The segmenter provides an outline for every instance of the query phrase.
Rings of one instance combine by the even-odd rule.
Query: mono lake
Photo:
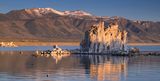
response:
[[[0,47],[0,51],[29,51],[42,50],[52,50],[53,48],[53,46],[21,46],[17,47]],[[79,49],[79,46],[59,46],[60,48],[65,49],[70,49],[68,50],[73,49]]]
[[[6,51],[1,51],[0,54],[0,81],[160,81],[160,56],[151,56],[131,57],[122,57],[99,55],[72,55],[68,57],[65,57],[60,60],[56,61],[54,58],[50,57],[49,58],[43,57],[33,57],[30,52],[25,52],[24,54],[20,54],[16,52]]]
[[[21,46],[17,47],[0,47],[0,51],[29,51],[42,50],[51,50],[54,48],[51,46]],[[160,46],[128,46],[128,49],[134,47],[141,49],[139,50],[142,51],[160,51]],[[73,49],[78,49],[81,47],[77,46],[59,46],[60,48],[65,49],[70,49],[68,50]]]
[[[16,47],[14,48],[10,47],[11,48],[5,47],[0,47],[0,81],[160,81],[160,56],[145,56],[125,57],[112,56],[100,55],[72,55],[65,57],[60,58],[52,57],[33,57],[32,54],[36,52],[32,52],[32,51],[39,50],[51,50],[52,46],[25,46],[23,47]],[[148,51],[160,51],[160,46],[133,46],[139,48],[141,49],[139,50]],[[61,48],[66,49],[77,49],[80,47],[76,46],[60,46]],[[21,53],[18,51],[23,51],[23,54],[19,54]]]

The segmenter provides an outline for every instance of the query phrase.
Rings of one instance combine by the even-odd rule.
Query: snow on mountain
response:
[[[29,14],[40,16],[46,15],[47,14],[52,13],[64,16],[68,15],[79,16],[93,16],[91,14],[80,10],[72,11],[60,11],[50,8],[33,8],[31,9],[25,9],[25,11]]]
[[[85,12],[81,10],[78,10],[74,11],[64,11],[65,16],[66,15],[70,15],[83,16],[93,16],[89,13]]]
[[[46,14],[53,13],[60,15],[64,15],[64,13],[60,11],[55,10],[51,8],[33,8],[31,9],[25,9],[26,12],[30,14],[34,14],[38,16],[42,16]]]

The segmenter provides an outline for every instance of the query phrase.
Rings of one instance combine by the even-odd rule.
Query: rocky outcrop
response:
[[[98,25],[93,25],[90,30],[85,33],[85,37],[84,39],[81,43],[81,47],[82,51],[86,51],[90,53],[104,53],[114,51],[125,51],[126,49],[127,36],[127,32],[124,30],[119,28],[117,23],[111,23],[106,27],[105,28],[104,22],[100,21]]]

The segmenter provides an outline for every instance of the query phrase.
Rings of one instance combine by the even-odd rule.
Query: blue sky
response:
[[[93,14],[93,15],[104,16],[121,16],[129,19],[136,20],[145,20],[160,21],[160,0],[0,0],[0,11],[1,13],[5,13],[11,10],[21,9],[26,8],[35,8],[50,7],[55,9],[58,10],[62,11],[67,10],[83,10]]]

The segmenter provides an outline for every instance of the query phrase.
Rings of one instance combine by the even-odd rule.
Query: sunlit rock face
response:
[[[92,53],[105,53],[115,51],[125,51],[126,49],[127,32],[126,31],[119,28],[117,23],[111,23],[106,27],[105,28],[104,22],[100,21],[98,25],[93,25],[90,30],[85,33],[85,35],[84,39],[81,43],[81,47],[82,51]]]

